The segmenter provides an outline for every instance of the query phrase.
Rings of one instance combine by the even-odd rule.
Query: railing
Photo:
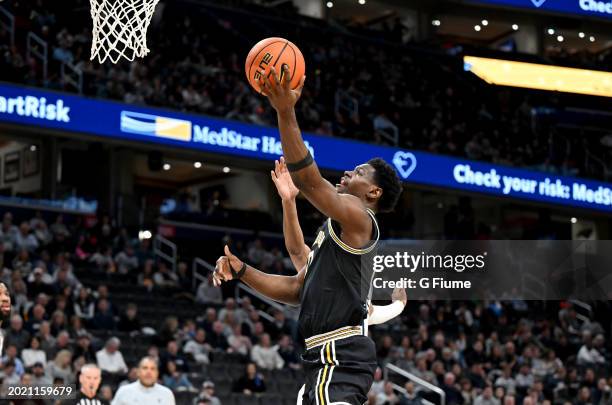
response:
[[[393,126],[394,127],[380,128],[376,129],[376,133],[382,138],[386,139],[388,141],[393,145],[391,146],[397,146],[399,142],[399,131],[397,127]]]
[[[395,383],[391,382],[391,385],[394,391],[398,392],[404,395],[407,395],[408,391],[404,388]],[[421,403],[421,404],[426,405],[435,405],[435,404],[423,398],[419,398]]]
[[[15,18],[13,14],[9,12],[6,8],[0,6],[0,25],[4,27],[9,31],[11,40],[11,46],[15,46]]]
[[[351,118],[358,116],[359,112],[359,103],[357,99],[353,97],[347,92],[340,89],[336,91],[335,98],[335,111],[337,114],[343,111],[347,112]]]
[[[542,296],[543,292],[547,292],[547,284],[540,279],[542,278],[536,277],[526,272],[522,272],[521,279],[522,293],[526,299],[532,299],[536,300]],[[534,286],[533,288],[530,286]]]
[[[163,237],[157,234],[154,240],[154,245],[153,252],[155,256],[163,259],[170,263],[172,268],[172,271],[176,273],[177,259],[177,248],[176,244]],[[169,254],[162,249],[165,248],[170,250],[171,254]]]
[[[31,32],[29,32],[27,36],[27,51],[26,55],[28,60],[33,56],[37,57],[41,62],[43,69],[43,80],[46,81],[48,74],[48,45],[46,41],[45,41],[37,35]]]
[[[389,381],[388,380],[389,374],[390,372],[398,374],[401,376],[410,380],[414,383],[418,385],[439,395],[440,397],[440,405],[445,405],[446,396],[444,391],[438,387],[414,375],[403,369],[392,364],[389,363],[385,365],[384,374],[385,380]],[[401,387],[396,384],[392,384],[399,392],[405,393],[406,391]],[[427,403],[424,400],[423,403]]]
[[[292,0],[271,0],[273,1],[261,2],[260,5],[262,6],[270,8],[276,7],[287,3],[292,3]]]
[[[61,65],[61,77],[63,82],[73,87],[79,94],[83,94],[83,73],[81,69],[77,67],[72,64],[63,62]]]
[[[591,323],[592,319],[592,306],[580,300],[573,299],[568,301],[576,308],[576,315],[577,319],[583,323]]]
[[[214,272],[214,267],[210,263],[198,257],[192,260],[192,287],[194,291],[201,282],[207,281],[207,272]],[[199,268],[203,268],[206,269],[205,276],[199,272]]]
[[[234,294],[237,301],[240,299],[240,293],[241,291],[254,297],[262,301],[269,306],[282,312],[287,316],[293,319],[297,319],[297,312],[290,307],[273,301],[251,288],[244,284],[238,284]],[[199,283],[207,281],[208,272],[212,272],[215,270],[214,266],[205,260],[200,258],[195,258],[192,263],[192,285],[193,289],[196,289]],[[258,314],[263,318],[270,322],[274,322],[274,318],[269,314],[264,311],[258,310]],[[202,267],[206,271],[199,271]]]
[[[280,311],[286,314],[286,306],[278,303],[266,297],[260,293],[246,285],[241,283],[242,284],[238,284],[235,296],[238,300],[240,296],[240,291],[244,291],[248,294],[253,296],[264,302],[271,307]]]
[[[601,171],[597,171],[600,173],[603,172],[604,180],[608,181],[612,175],[612,171],[603,160],[593,154],[589,149],[585,149],[586,165],[587,169],[590,165],[590,162],[593,162],[601,167]]]

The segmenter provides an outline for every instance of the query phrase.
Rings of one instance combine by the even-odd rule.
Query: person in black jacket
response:
[[[133,332],[141,330],[141,325],[140,320],[138,316],[138,309],[135,303],[128,303],[126,310],[121,316],[118,325],[118,330],[124,332]]]
[[[266,391],[266,386],[263,377],[257,373],[257,369],[255,363],[248,363],[246,369],[246,373],[242,377],[235,381],[233,387],[233,391],[238,393],[242,393],[246,395],[251,395],[255,393],[261,393]]]

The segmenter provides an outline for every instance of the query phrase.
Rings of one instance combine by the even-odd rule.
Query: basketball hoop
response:
[[[93,23],[91,56],[90,60],[97,59],[101,64],[107,59],[116,64],[122,57],[132,62],[136,57],[142,58],[149,53],[146,42],[146,34],[157,4],[160,0],[90,0]]]

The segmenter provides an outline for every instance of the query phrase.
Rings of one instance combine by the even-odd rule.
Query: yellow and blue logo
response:
[[[121,111],[120,127],[122,132],[132,133],[142,135],[165,138],[189,142],[191,141],[192,127],[192,123],[189,121],[129,111]]]

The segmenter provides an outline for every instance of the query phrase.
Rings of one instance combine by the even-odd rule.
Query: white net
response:
[[[93,23],[91,60],[97,59],[101,64],[107,59],[116,64],[122,58],[132,61],[137,57],[142,58],[149,53],[146,41],[147,30],[159,0],[90,0]]]

